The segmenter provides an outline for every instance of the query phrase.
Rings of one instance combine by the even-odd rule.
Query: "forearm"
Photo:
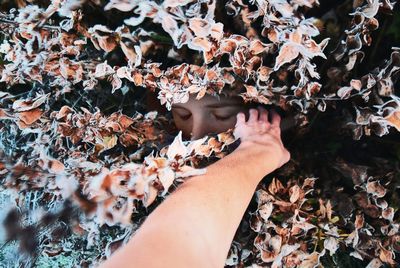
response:
[[[169,204],[160,208],[160,214],[155,214],[152,220],[156,222],[166,217],[171,217],[171,225],[180,226],[184,227],[188,226],[187,234],[191,234],[184,238],[188,247],[204,247],[208,250],[206,255],[202,252],[196,256],[198,260],[204,260],[207,267],[223,267],[226,258],[235,233],[259,182],[266,174],[272,171],[272,167],[270,168],[263,167],[259,160],[257,160],[255,155],[252,156],[236,152],[217,162],[213,165],[209,166],[205,175],[194,177],[183,184],[174,195],[169,198]],[[186,205],[180,210],[182,202]]]
[[[161,204],[148,218],[125,248],[118,252],[108,264],[115,267],[117,260],[119,266],[142,267],[189,267],[223,267],[230,246],[237,228],[249,203],[257,185],[262,177],[273,170],[274,164],[260,162],[266,157],[260,157],[255,151],[253,155],[247,150],[242,151],[238,149],[234,153],[209,166],[206,174],[193,177],[184,183]]]

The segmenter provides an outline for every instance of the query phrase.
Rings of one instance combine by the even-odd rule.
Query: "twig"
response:
[[[6,19],[0,18],[0,23],[10,24],[11,25],[15,27],[19,27],[20,23],[18,23],[14,21]],[[59,26],[43,25],[44,26],[39,27],[43,29],[57,31],[61,31],[61,28]]]

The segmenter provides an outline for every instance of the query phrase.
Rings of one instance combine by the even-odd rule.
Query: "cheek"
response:
[[[182,131],[184,137],[190,137],[191,127],[192,122],[193,121],[189,120],[184,121],[179,118],[180,117],[174,116],[173,115],[175,125],[177,129]]]
[[[234,128],[236,124],[237,121],[236,114],[230,118],[229,119],[228,121],[227,119],[226,126],[229,128]]]
[[[212,123],[212,127],[215,133],[216,132],[222,132],[226,131],[231,128],[234,128],[236,123],[236,115],[228,119],[223,121],[213,121]]]

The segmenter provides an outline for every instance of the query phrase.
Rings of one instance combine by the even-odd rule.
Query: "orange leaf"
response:
[[[41,109],[37,108],[35,109],[18,113],[18,115],[19,119],[25,123],[26,125],[30,125],[38,120],[41,116],[43,112]]]
[[[390,125],[394,127],[399,131],[400,131],[400,110],[397,110],[392,113],[384,118]]]

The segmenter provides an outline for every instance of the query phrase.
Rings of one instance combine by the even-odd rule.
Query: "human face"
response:
[[[187,103],[174,104],[172,107],[172,113],[176,127],[181,130],[185,138],[191,138],[192,140],[201,138],[212,133],[220,133],[234,127],[236,123],[236,115],[240,112],[245,112],[245,107],[241,98],[240,97],[230,98],[221,96],[217,97],[209,95],[206,95],[199,100],[195,100],[195,96],[191,95]]]

